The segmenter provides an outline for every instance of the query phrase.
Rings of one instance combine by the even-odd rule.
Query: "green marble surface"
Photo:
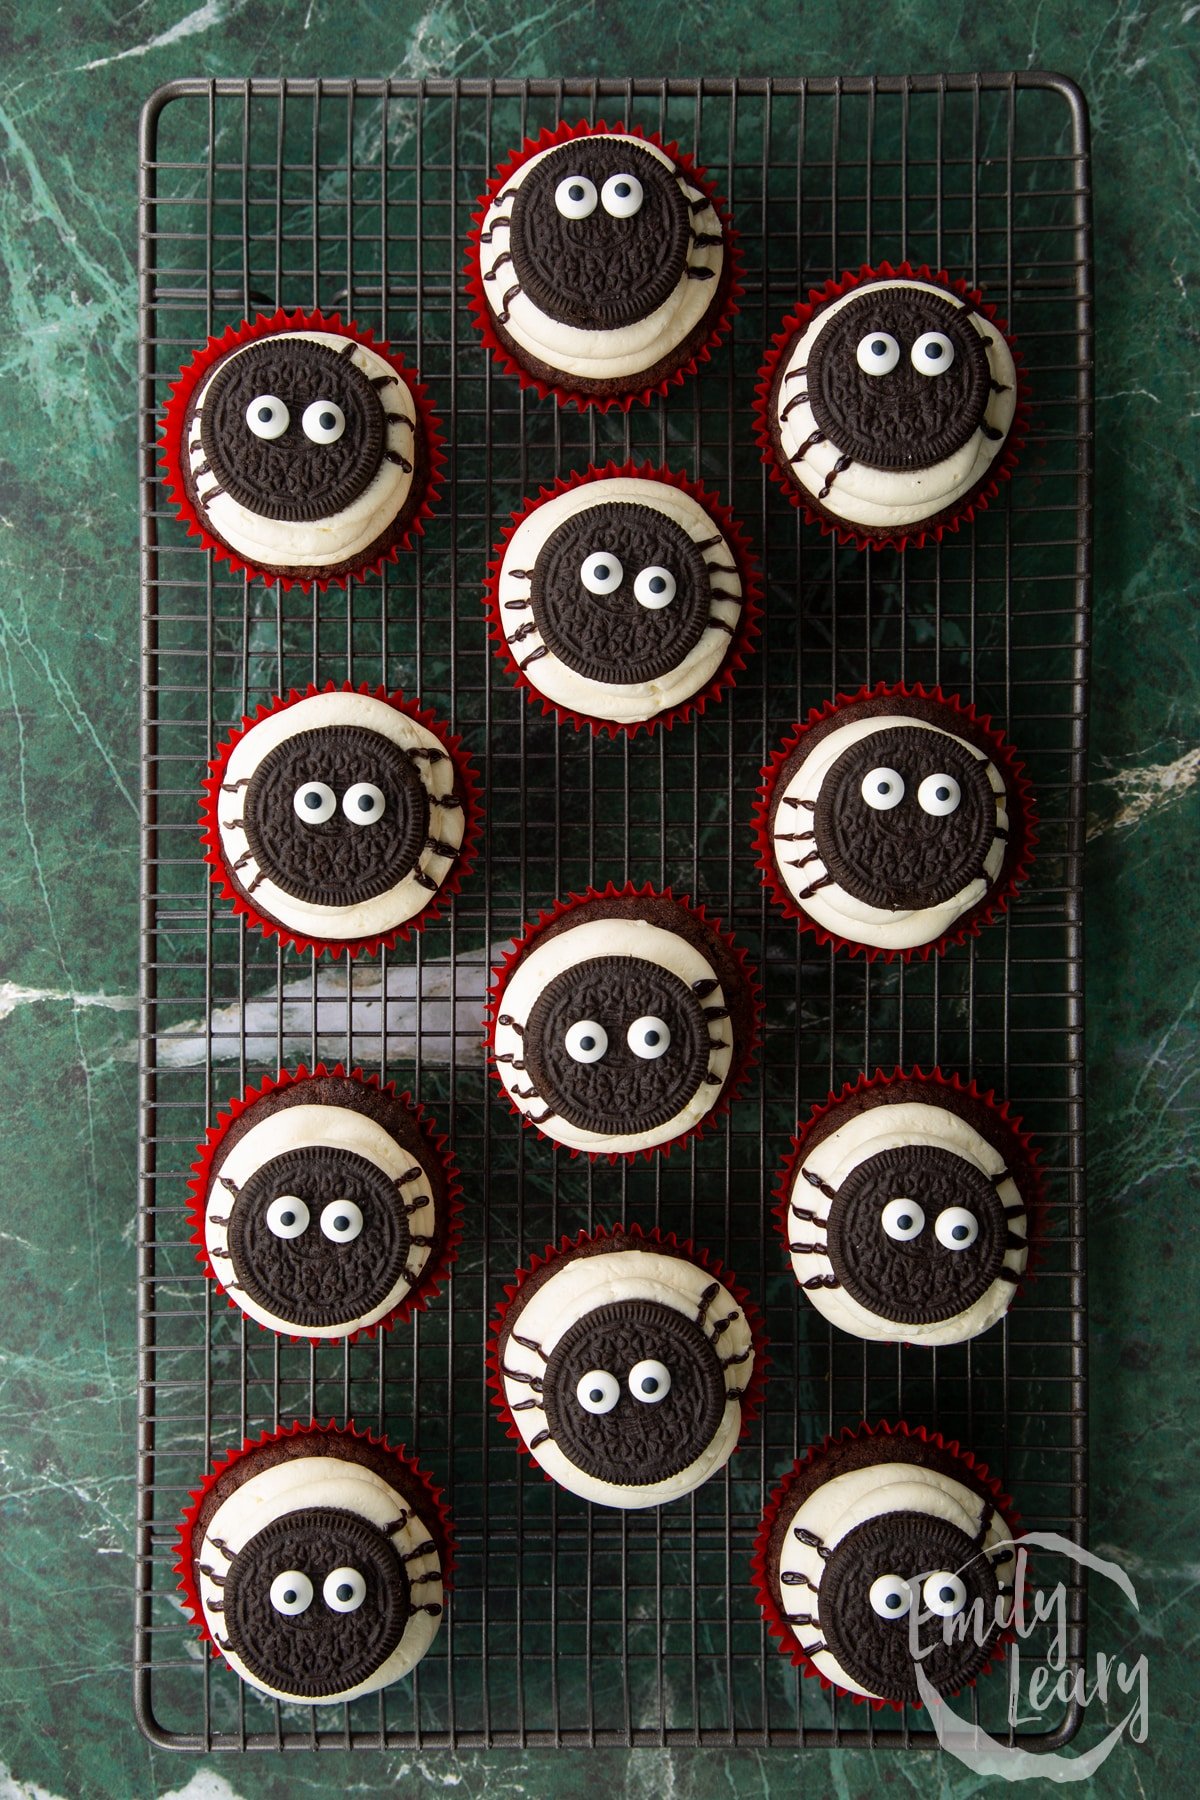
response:
[[[681,73],[818,74],[1046,66],[1077,78],[1093,106],[1097,245],[1097,568],[1087,882],[1093,1546],[1129,1571],[1142,1603],[1136,1620],[1097,1590],[1091,1619],[1097,1646],[1150,1658],[1150,1736],[1144,1746],[1121,1745],[1092,1785],[1109,1795],[1185,1793],[1194,1756],[1196,1517],[1188,1378],[1195,1360],[1194,1253],[1197,902],[1182,880],[1195,849],[1200,766],[1200,659],[1194,631],[1200,250],[1195,201],[1198,6],[1017,0],[1000,10],[914,0],[887,9],[823,0],[800,6],[537,3],[506,12],[475,0],[433,4],[102,3],[24,4],[0,13],[0,361],[5,429],[0,451],[0,852],[0,1799],[95,1795],[207,1799],[383,1790],[539,1797],[574,1793],[584,1780],[631,1800],[790,1793],[803,1782],[841,1797],[911,1788],[963,1796],[991,1786],[939,1753],[648,1751],[563,1754],[505,1751],[368,1759],[188,1759],[152,1752],[132,1725],[129,1676],[133,1495],[137,739],[134,118],[155,85],[180,75]],[[1080,1743],[1101,1735],[1097,1707]]]

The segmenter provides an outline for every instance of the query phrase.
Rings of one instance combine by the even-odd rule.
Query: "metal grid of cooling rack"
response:
[[[1080,912],[1090,487],[1090,214],[1085,104],[1059,77],[1007,76],[747,81],[175,82],[146,105],[141,148],[141,352],[145,803],[139,1495],[135,1675],[138,1722],[158,1744],[186,1749],[384,1746],[929,1743],[928,1718],[858,1709],[801,1680],[766,1642],[748,1586],[748,1558],[765,1491],[806,1444],[843,1424],[900,1415],[962,1439],[1002,1475],[1028,1524],[1082,1538],[1086,1516]],[[472,330],[459,272],[472,202],[506,149],[562,116],[634,120],[696,152],[728,197],[747,252],[746,293],[733,337],[697,380],[627,417],[561,413],[495,371]],[[228,577],[177,526],[155,474],[154,419],[177,367],[209,332],[276,305],[336,308],[399,343],[429,382],[453,444],[452,481],[427,537],[383,576],[311,599]],[[763,754],[814,702],[879,678],[938,681],[992,711],[1026,757],[1039,797],[1043,834],[1032,888],[983,938],[927,966],[872,968],[816,950],[768,908],[754,869],[749,814]],[[820,540],[769,487],[751,442],[752,382],[770,331],[798,294],[860,260],[910,257],[979,281],[1018,334],[1035,390],[1035,439],[998,505],[935,551],[860,556]],[[411,1445],[448,1490],[462,1551],[457,1587],[435,1647],[410,1680],[348,1707],[279,1708],[202,1655],[175,1599],[172,1536],[189,1487],[242,1436],[310,1415],[353,1419]],[[516,1265],[562,1233],[616,1218],[663,1224],[716,1250],[764,1303],[774,1353],[763,1423],[720,1478],[666,1510],[627,1516],[586,1507],[525,1466],[490,1415],[483,1358],[488,1317]],[[417,692],[463,735],[485,775],[486,850],[453,911],[409,946],[348,971],[271,948],[214,902],[196,842],[196,796],[205,761],[223,730],[272,693],[331,675]],[[488,1090],[479,1027],[489,953],[557,894],[628,875],[675,885],[721,914],[760,965],[767,1007],[761,1071],[724,1128],[685,1154],[629,1169],[574,1163],[521,1129]],[[264,1074],[320,1056],[363,1065],[414,1089],[452,1137],[466,1183],[466,1242],[448,1294],[408,1329],[353,1348],[291,1346],[247,1325],[207,1286],[185,1237],[186,1178],[194,1144],[225,1099]],[[1001,1326],[974,1343],[933,1352],[861,1344],[826,1327],[783,1266],[764,1199],[797,1117],[865,1067],[939,1063],[1006,1093],[1041,1141],[1049,1173],[1049,1236],[1040,1276]],[[558,473],[632,453],[690,471],[721,492],[754,535],[768,575],[764,641],[731,698],[693,726],[633,743],[594,742],[534,715],[491,656],[480,598],[485,557],[511,507]],[[1005,1736],[1005,1680],[995,1677],[971,1694],[973,1716]],[[1059,1744],[1078,1722],[1068,1705],[1020,1741]],[[1069,1588],[1069,1657],[1083,1656],[1083,1596]]]

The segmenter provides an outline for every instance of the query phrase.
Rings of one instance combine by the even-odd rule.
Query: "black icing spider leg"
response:
[[[832,1552],[818,1535],[802,1525],[796,1524],[792,1528],[792,1535],[799,1543],[814,1551],[822,1561],[828,1560]],[[785,1571],[780,1576],[781,1585],[794,1586],[803,1586],[815,1595],[819,1595],[819,1587],[808,1575],[798,1571]],[[796,1628],[808,1628],[820,1632],[821,1627],[818,1613],[798,1613],[784,1614],[790,1625]],[[810,1657],[827,1650],[824,1640],[818,1635],[813,1642],[807,1643],[799,1639],[801,1649]]]
[[[689,258],[686,269],[687,277],[693,280],[713,280],[718,270],[690,261],[691,250],[707,247],[717,247],[723,244],[723,235],[720,231],[703,233],[696,230],[694,226],[689,231]],[[691,187],[681,177],[676,177],[677,183],[693,217],[698,218],[706,212],[714,210],[707,195]]]
[[[793,1255],[807,1255],[819,1258],[828,1265],[828,1271],[810,1276],[800,1284],[807,1290],[836,1289],[841,1285],[832,1269],[828,1253],[827,1243],[792,1241],[789,1237],[788,1248]],[[794,1199],[789,1202],[789,1213],[816,1233],[827,1233],[827,1219],[811,1209],[800,1206]],[[803,1167],[799,1172],[808,1184],[816,1188],[831,1201],[837,1192],[816,1173]]]

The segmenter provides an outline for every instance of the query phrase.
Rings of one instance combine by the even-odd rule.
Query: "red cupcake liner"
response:
[[[776,1640],[777,1647],[806,1678],[816,1679],[822,1687],[878,1712],[888,1706],[900,1713],[908,1703],[921,1710],[921,1701],[908,1702],[863,1696],[833,1681],[820,1670],[801,1647],[773,1593],[766,1563],[772,1531],[797,1475],[812,1468],[829,1450],[848,1442],[879,1437],[899,1437],[918,1440],[962,1463],[964,1484],[990,1498],[1014,1542],[1022,1520],[998,1479],[991,1475],[986,1465],[954,1440],[947,1440],[935,1430],[902,1422],[871,1424],[865,1421],[856,1427],[845,1427],[805,1451],[771,1493],[758,1530],[751,1559],[752,1585],[770,1637]],[[963,1687],[972,1687],[993,1668],[1002,1663],[1016,1634],[1015,1620],[999,1634],[982,1669]]]
[[[563,120],[552,130],[545,126],[536,139],[526,138],[520,149],[512,152],[491,177],[473,212],[465,261],[466,282],[473,321],[488,350],[505,373],[516,376],[522,388],[533,388],[543,400],[552,395],[560,406],[608,412],[614,408],[627,413],[635,403],[647,405],[654,395],[666,395],[672,386],[679,386],[707,362],[723,337],[730,332],[743,290],[741,279],[743,256],[725,201],[696,159],[653,131],[644,131],[639,125],[580,120],[573,125]],[[488,209],[514,173],[535,154],[571,139],[604,133],[634,136],[666,152],[686,174],[687,180],[704,192],[721,222],[725,240],[725,255],[718,291],[723,304],[704,343],[662,380],[625,394],[602,396],[580,393],[565,384],[546,383],[515,358],[496,333],[484,289],[481,265],[481,234]]]
[[[659,889],[647,882],[640,887],[630,880],[620,887],[610,881],[602,891],[594,888],[557,900],[515,939],[500,964],[493,967],[485,1014],[485,1043],[491,1074],[510,1110],[529,1129],[575,1159],[584,1154],[591,1161],[628,1162],[668,1155],[675,1149],[708,1133],[741,1095],[756,1059],[761,1036],[761,986],[743,948],[702,905],[693,904],[689,896],[677,896],[670,887]],[[530,1121],[510,1099],[495,1061],[495,1035],[502,995],[512,971],[544,929],[572,911],[590,902],[630,898],[664,900],[682,907],[719,938],[735,961],[749,991],[751,1026],[748,1043],[732,1066],[720,1096],[708,1113],[690,1130],[664,1144],[634,1151],[585,1152],[560,1143]]]
[[[477,851],[481,820],[480,787],[473,763],[461,742],[431,710],[423,708],[418,699],[407,699],[399,689],[389,693],[384,686],[328,680],[321,688],[310,682],[303,692],[291,688],[287,696],[277,696],[248,715],[221,745],[204,781],[200,815],[204,861],[210,865],[210,880],[247,924],[297,951],[340,957],[373,956],[424,929],[426,924],[437,918],[458,892],[464,878],[470,873]],[[218,798],[231,754],[246,733],[267,717],[319,694],[333,692],[358,693],[382,700],[434,733],[454,765],[456,790],[463,800],[465,836],[451,872],[417,915],[385,932],[360,939],[318,939],[302,935],[258,910],[231,881],[222,850],[217,815]]]
[[[870,688],[862,687],[853,695],[840,694],[810,711],[804,722],[796,725],[760,772],[762,779],[753,814],[753,838],[759,872],[774,904],[804,932],[811,932],[818,943],[875,961],[924,961],[981,934],[984,928],[1005,912],[1012,897],[1028,878],[1039,836],[1033,789],[1023,765],[1001,732],[971,704],[939,687],[881,682]],[[770,831],[770,813],[778,772],[809,730],[844,709],[877,698],[916,699],[938,703],[953,712],[964,737],[985,741],[991,760],[1004,777],[1010,805],[1007,871],[1001,884],[989,891],[940,938],[905,950],[866,945],[827,930],[810,917],[785,888],[776,869]]]
[[[753,408],[755,436],[770,478],[807,520],[839,543],[863,550],[870,548],[917,549],[970,522],[997,497],[1002,482],[1009,480],[1023,450],[1031,421],[1030,388],[1021,352],[996,308],[962,278],[952,279],[944,270],[932,271],[928,265],[892,264],[886,261],[874,266],[866,264],[810,291],[809,300],[785,316],[759,371]],[[780,466],[770,433],[771,392],[778,366],[818,310],[869,280],[909,278],[942,286],[969,303],[1004,338],[1014,362],[1017,389],[1015,414],[1005,443],[978,489],[958,503],[952,517],[936,524],[914,526],[898,533],[876,534],[846,521],[839,521],[812,506],[804,493]]]
[[[325,591],[331,585],[345,588],[350,580],[379,572],[385,563],[394,561],[415,537],[422,535],[438,498],[446,459],[443,430],[426,386],[406,363],[402,354],[352,322],[343,322],[340,315],[280,309],[270,316],[261,314],[210,339],[183,368],[172,386],[159,428],[159,468],[179,520],[186,525],[189,537],[197,537],[216,560],[228,563],[231,572],[284,588]],[[184,476],[185,426],[192,398],[212,367],[237,346],[282,331],[333,331],[372,350],[393,367],[413,395],[428,461],[423,496],[404,533],[386,551],[350,571],[325,577],[305,577],[251,564],[209,530],[195,508]]]
[[[484,597],[497,658],[531,704],[541,703],[542,714],[598,735],[635,737],[643,729],[649,735],[704,713],[707,704],[719,701],[735,684],[760,633],[762,581],[749,536],[728,507],[716,495],[684,475],[647,463],[609,463],[556,479],[552,487],[540,486],[538,495],[510,515],[512,523],[503,530],[487,569]],[[740,616],[727,653],[714,679],[700,692],[675,707],[644,720],[621,723],[574,711],[551,700],[530,680],[513,657],[503,627],[499,597],[500,569],[507,547],[518,528],[544,504],[566,492],[616,476],[658,481],[684,492],[704,507],[732,550],[743,589]]]
[[[189,1500],[176,1531],[174,1570],[185,1613],[207,1643],[214,1658],[223,1656],[208,1628],[195,1579],[192,1537],[203,1503],[214,1486],[245,1455],[279,1441],[310,1435],[357,1439],[391,1454],[418,1480],[428,1498],[429,1508],[419,1514],[438,1548],[443,1591],[447,1594],[452,1590],[457,1551],[452,1515],[443,1500],[444,1489],[437,1487],[405,1446],[394,1446],[384,1437],[359,1428],[351,1420],[342,1426],[332,1419],[323,1424],[315,1419],[305,1424],[299,1421],[276,1431],[265,1431],[256,1439],[248,1437],[214,1462],[198,1488],[189,1492]]]
[[[501,1368],[500,1338],[509,1309],[529,1278],[543,1268],[587,1244],[609,1242],[615,1251],[634,1244],[656,1245],[677,1253],[705,1270],[726,1287],[741,1308],[751,1332],[754,1351],[754,1367],[741,1400],[741,1427],[735,1450],[741,1446],[761,1408],[769,1357],[769,1343],[760,1313],[747,1288],[706,1249],[656,1227],[646,1230],[635,1222],[581,1230],[575,1237],[564,1234],[557,1244],[552,1243],[515,1272],[512,1283],[504,1284],[504,1296],[489,1326],[489,1340],[486,1354],[487,1382],[492,1401],[509,1439],[514,1440],[521,1454],[551,1482],[554,1478],[543,1470],[521,1436],[505,1396]]]
[[[426,1310],[445,1285],[460,1248],[462,1232],[462,1182],[448,1136],[438,1133],[436,1122],[407,1090],[400,1092],[393,1081],[384,1083],[377,1074],[365,1075],[359,1066],[348,1070],[340,1061],[331,1068],[320,1062],[311,1069],[300,1063],[294,1072],[283,1069],[230,1100],[198,1147],[189,1182],[188,1218],[191,1241],[198,1246],[196,1259],[232,1309],[267,1334],[295,1343],[328,1344],[353,1343],[406,1323],[413,1313]],[[254,1104],[271,1093],[311,1080],[331,1076],[348,1078],[399,1100],[411,1113],[429,1151],[442,1168],[446,1179],[445,1232],[441,1249],[426,1263],[419,1281],[388,1315],[373,1324],[339,1337],[284,1333],[251,1318],[225,1290],[207,1251],[204,1224],[212,1168],[231,1126]]]
[[[1043,1258],[1046,1203],[1040,1149],[1004,1100],[999,1098],[994,1089],[983,1089],[972,1079],[966,1082],[956,1073],[946,1074],[936,1065],[926,1072],[917,1065],[908,1070],[898,1066],[890,1072],[877,1068],[872,1076],[864,1072],[836,1092],[831,1089],[826,1100],[814,1106],[808,1118],[798,1125],[771,1192],[776,1204],[771,1208],[787,1265],[791,1268],[788,1216],[792,1190],[809,1139],[818,1123],[861,1094],[889,1087],[899,1081],[920,1082],[929,1087],[932,1102],[938,1088],[976,1101],[996,1116],[999,1137],[1011,1144],[1013,1153],[1004,1157],[1010,1174],[1019,1171],[1018,1187],[1025,1205],[1027,1256],[1025,1272],[1013,1288],[1013,1302],[1036,1277],[1036,1268]],[[926,1348],[918,1342],[910,1347]]]

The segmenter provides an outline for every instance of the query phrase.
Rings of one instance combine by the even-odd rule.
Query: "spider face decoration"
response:
[[[568,712],[628,724],[651,718],[689,699],[712,681],[726,660],[742,614],[744,590],[734,550],[714,519],[693,493],[660,480],[618,475],[588,480],[528,509],[504,548],[496,582],[495,609],[513,664],[537,692]]]
[[[427,458],[415,395],[395,362],[355,339],[331,330],[299,330],[254,337],[220,357],[196,391],[185,421],[184,475],[192,502],[210,532],[253,567],[329,576],[370,561],[396,537],[420,501]]]
[[[448,880],[463,849],[467,810],[453,756],[436,734],[395,703],[358,692],[326,692],[277,708],[238,734],[215,782],[215,812],[223,870],[230,885],[262,916],[307,939],[359,940],[391,931],[417,916]]]
[[[1027,1147],[998,1108],[972,1092],[924,1077],[903,1077],[849,1092],[820,1116],[805,1135],[783,1196],[781,1218],[795,1276],[820,1312],[841,1328],[873,1341],[908,1341],[933,1345],[962,1341],[987,1329],[1005,1313],[1028,1261],[1028,1203],[1021,1190],[1033,1181]]]
[[[236,1673],[263,1692],[284,1699],[326,1704],[374,1691],[407,1673],[430,1645],[443,1609],[442,1560],[431,1526],[437,1506],[414,1469],[386,1451],[333,1432],[334,1455],[283,1438],[286,1459],[273,1460],[271,1444],[245,1452],[232,1469],[241,1482],[219,1505],[211,1492],[192,1531],[192,1576],[208,1634]]]
[[[946,1451],[929,1450],[930,1466],[897,1457],[893,1441],[859,1437],[849,1458],[841,1445],[802,1468],[779,1505],[765,1553],[766,1573],[774,1601],[801,1651],[825,1677],[849,1693],[898,1703],[919,1701],[915,1665],[940,1694],[952,1694],[982,1673],[1011,1617],[1016,1551],[990,1491],[980,1491],[967,1465]]]
[[[236,1305],[263,1326],[277,1332],[335,1340],[395,1318],[435,1275],[448,1237],[448,1180],[415,1116],[398,1097],[353,1077],[320,1075],[272,1089],[248,1108],[217,1142],[197,1204],[205,1250],[213,1274]]]
[[[800,737],[799,745],[776,772],[771,790],[770,829],[775,870],[794,903],[824,929],[851,942],[892,950],[907,950],[935,942],[993,891],[1004,869],[1010,835],[1009,794],[986,739],[974,743],[962,734],[965,721],[945,704],[897,696],[893,706],[870,701],[848,705]]]
[[[663,1145],[695,1129],[716,1106],[733,1066],[737,1023],[731,1009],[743,1000],[744,979],[719,935],[679,903],[656,897],[647,904],[590,900],[576,906],[555,926],[529,937],[495,993],[494,1059],[499,1077],[515,1108],[545,1135],[571,1148],[595,1154],[631,1154]]]
[[[498,1343],[499,1374],[509,1412],[529,1453],[553,1479],[585,1499],[623,1508],[657,1505],[691,1491],[725,1462],[741,1433],[741,1400],[754,1367],[753,1329],[728,1287],[685,1257],[649,1243],[640,1249],[614,1248],[611,1238],[562,1253],[521,1287],[506,1313]]]
[[[663,147],[633,135],[596,129],[532,154],[511,171],[485,211],[478,241],[480,283],[495,335],[532,372],[553,382],[566,375],[576,391],[615,391],[637,379],[659,379],[654,366],[679,348],[689,351],[708,334],[710,318],[719,307],[726,250],[722,221],[705,191]]]
[[[768,411],[770,434],[781,466],[816,511],[861,528],[869,537],[936,520],[980,488],[1008,439],[1016,411],[1018,375],[1004,332],[949,285],[914,279],[869,279],[817,307],[778,363]]]

